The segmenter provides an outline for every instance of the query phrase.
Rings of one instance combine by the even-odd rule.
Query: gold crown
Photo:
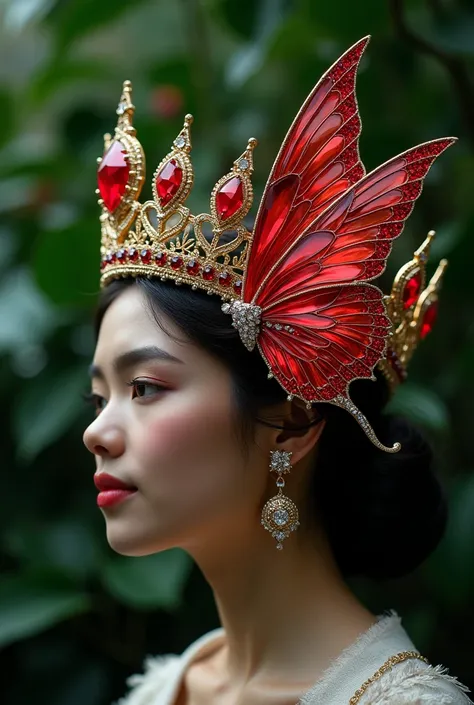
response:
[[[389,339],[386,355],[377,365],[384,375],[392,392],[407,378],[407,366],[420,341],[431,331],[437,314],[438,296],[444,273],[448,264],[446,259],[441,260],[427,287],[426,284],[426,268],[432,241],[435,236],[435,231],[430,231],[426,239],[415,252],[413,259],[402,267],[396,275],[390,295],[384,297],[388,315],[392,323],[392,334]]]
[[[193,118],[187,114],[182,129],[174,141],[172,148],[155,170],[152,181],[153,199],[140,204],[138,200],[145,180],[145,157],[133,126],[134,105],[131,100],[132,85],[126,80],[117,110],[118,119],[114,137],[105,134],[105,155],[99,160],[98,177],[101,212],[101,287],[117,278],[132,276],[159,277],[217,294],[225,301],[239,300],[252,236],[242,222],[252,206],[253,192],[250,176],[253,172],[253,151],[258,141],[250,139],[246,150],[233,164],[232,169],[217,182],[211,194],[210,213],[194,216],[184,204],[193,186],[194,176],[190,158],[191,146],[190,128]],[[400,269],[395,278],[391,294],[384,297],[387,313],[392,323],[392,330],[385,357],[376,364],[387,380],[392,393],[407,376],[407,366],[419,342],[431,329],[436,315],[438,295],[447,261],[443,259],[426,288],[426,265],[434,231],[430,231],[426,240],[414,254],[414,258]]]
[[[251,235],[242,222],[252,205],[253,191],[250,177],[253,171],[252,152],[258,142],[250,138],[246,151],[233,163],[232,169],[216,183],[211,195],[210,206],[211,213],[194,216],[184,204],[193,186],[194,176],[190,156],[191,147],[190,126],[193,119],[190,114],[185,117],[184,125],[174,142],[171,150],[158,165],[152,180],[153,199],[141,204],[138,201],[145,178],[145,157],[133,126],[134,105],[131,100],[132,87],[130,81],[124,81],[122,95],[117,110],[118,120],[113,140],[109,134],[104,135],[105,155],[99,160],[97,193],[101,196],[99,203],[102,209],[101,219],[101,287],[115,278],[131,276],[151,276],[174,280],[178,284],[184,283],[218,295],[225,300],[239,299]]]

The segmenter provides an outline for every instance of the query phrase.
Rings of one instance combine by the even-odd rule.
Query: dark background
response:
[[[141,559],[122,558],[108,548],[92,482],[93,462],[82,446],[81,433],[91,415],[80,397],[87,388],[86,369],[93,352],[91,317],[98,286],[99,228],[95,189],[96,158],[102,153],[102,133],[112,131],[123,79],[133,80],[137,130],[147,155],[149,178],[179,130],[186,111],[195,114],[193,160],[198,181],[189,202],[196,213],[207,210],[210,191],[253,135],[259,139],[254,180],[258,198],[288,124],[322,72],[350,45],[369,32],[374,36],[359,70],[358,95],[364,126],[360,150],[368,170],[420,141],[453,134],[461,140],[436,162],[403,236],[396,243],[383,285],[387,292],[397,268],[409,259],[430,228],[437,229],[429,274],[442,256],[450,259],[436,329],[415,355],[408,380],[391,405],[418,423],[432,439],[450,497],[451,517],[446,539],[429,561],[411,577],[382,586],[358,584],[354,587],[374,611],[397,608],[418,647],[435,663],[442,662],[473,688],[474,684],[474,479],[472,402],[474,374],[473,262],[474,256],[474,12],[471,1],[301,0],[4,0],[0,6],[0,385],[2,396],[0,526],[0,639],[2,671],[0,702],[12,705],[105,705],[123,693],[125,675],[138,670],[145,653],[177,652],[218,623],[209,589],[183,552],[175,550]]]

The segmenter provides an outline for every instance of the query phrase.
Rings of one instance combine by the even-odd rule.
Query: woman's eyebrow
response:
[[[156,360],[184,364],[183,361],[164,350],[156,346],[147,346],[140,348],[134,349],[123,353],[115,358],[113,362],[113,367],[116,373],[120,374],[131,367],[139,363]],[[89,366],[89,377],[103,380],[105,378],[102,368],[94,363]]]

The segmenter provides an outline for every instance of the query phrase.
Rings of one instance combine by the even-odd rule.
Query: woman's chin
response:
[[[113,526],[107,525],[107,540],[111,548],[117,553],[126,556],[131,556],[138,557],[148,555],[159,551],[163,549],[156,546],[152,546],[143,535],[139,536],[123,527]]]

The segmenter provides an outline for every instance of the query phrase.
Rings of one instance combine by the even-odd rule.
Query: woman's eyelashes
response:
[[[104,409],[107,403],[106,399],[100,395],[92,392],[83,395],[84,400],[93,407],[96,417]]]
[[[126,383],[131,389],[130,400],[141,399],[151,400],[155,398],[160,394],[169,389],[157,380],[146,378],[136,378]],[[96,416],[100,414],[105,408],[108,402],[106,398],[94,392],[90,392],[83,395],[84,400],[93,407]]]
[[[154,398],[159,394],[167,390],[167,388],[157,380],[146,378],[136,378],[127,383],[132,389],[132,399],[138,398],[143,399],[149,399]]]

